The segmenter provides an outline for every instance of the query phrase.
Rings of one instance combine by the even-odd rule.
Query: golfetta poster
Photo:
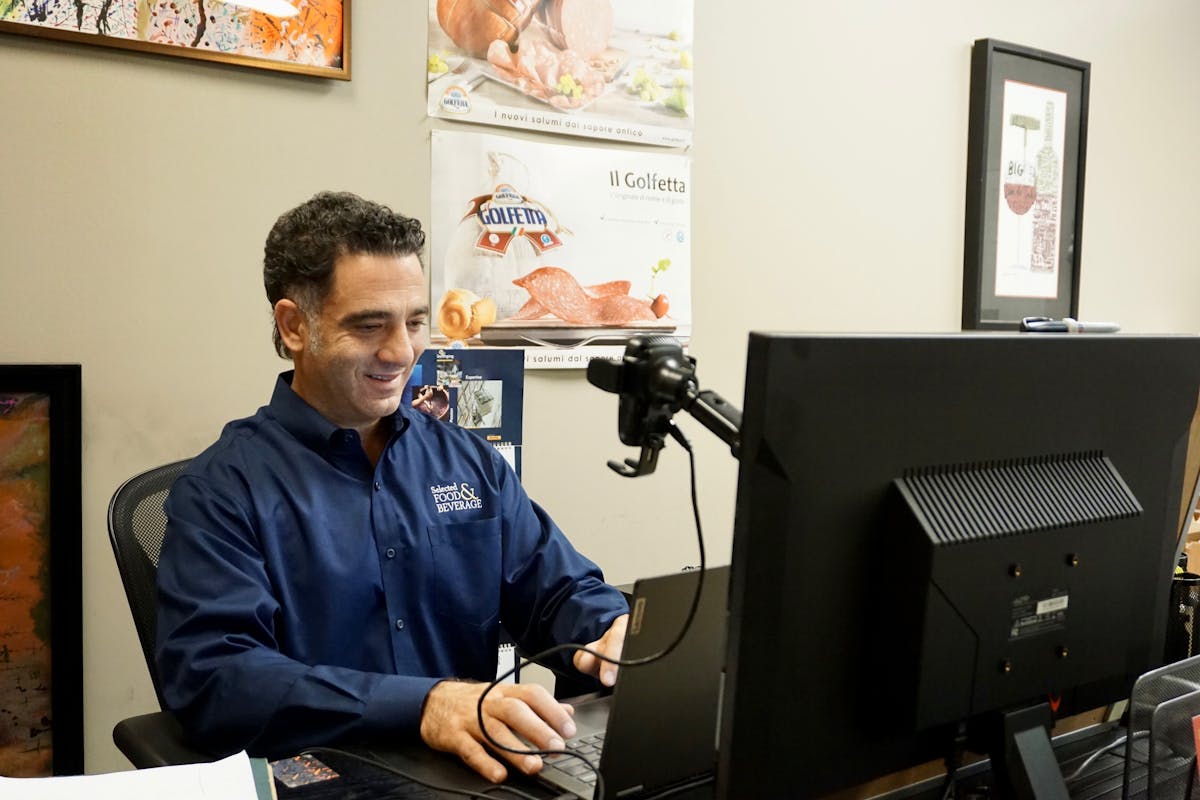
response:
[[[442,347],[525,347],[527,368],[584,367],[591,356],[620,354],[631,335],[666,333],[686,343],[691,331],[691,162],[686,156],[658,151],[633,151],[551,144],[469,132],[434,131],[432,135],[432,171],[430,279],[433,310],[432,345]]]

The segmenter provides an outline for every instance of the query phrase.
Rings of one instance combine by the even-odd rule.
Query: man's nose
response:
[[[411,333],[405,325],[400,325],[395,327],[380,349],[378,356],[382,361],[407,367],[414,360],[415,344],[414,338],[417,334]]]

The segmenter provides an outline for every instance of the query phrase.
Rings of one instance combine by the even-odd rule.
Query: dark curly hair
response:
[[[302,204],[281,215],[268,234],[264,248],[264,285],[271,308],[284,297],[293,300],[306,315],[317,314],[330,290],[335,264],[344,255],[415,256],[420,260],[425,237],[419,222],[349,192],[321,192]],[[282,358],[291,358],[275,324],[273,335],[276,350]]]

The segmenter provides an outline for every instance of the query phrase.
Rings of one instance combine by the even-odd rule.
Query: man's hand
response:
[[[587,647],[615,660],[620,660],[628,619],[628,613],[614,619],[608,631],[599,639],[591,643]],[[589,653],[577,651],[573,658],[574,665],[582,673],[599,678],[602,684],[610,687],[615,684],[618,668],[616,664],[609,663]]]
[[[573,707],[557,702],[542,686],[534,684],[499,684],[488,693],[483,704],[483,720],[489,734],[502,745],[522,750],[534,749],[559,750],[564,748],[564,739],[574,735]],[[433,749],[456,754],[470,767],[489,780],[499,782],[506,778],[507,770],[484,747],[486,740],[478,725],[478,701],[488,684],[453,681],[444,681],[435,685],[427,696],[420,726],[420,736]],[[494,751],[525,774],[534,774],[543,767],[540,756]]]

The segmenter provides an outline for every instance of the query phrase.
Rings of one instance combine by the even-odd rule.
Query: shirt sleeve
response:
[[[585,645],[599,639],[617,616],[628,612],[627,602],[620,591],[606,582],[598,566],[577,551],[546,511],[528,497],[513,473],[509,472],[502,486],[505,501],[504,528],[505,541],[503,579],[506,591],[500,614],[505,627],[527,655],[531,656],[556,645],[575,643]],[[573,673],[572,652],[564,652],[546,664],[559,671]]]
[[[167,502],[168,528],[157,572],[159,595],[156,657],[161,698],[197,743],[220,755],[241,750],[269,757],[292,754],[305,747],[388,734],[417,736],[424,699],[438,679],[360,671],[344,667],[305,664],[281,654],[274,635],[274,621],[279,610],[244,504],[211,488],[202,478],[184,475],[176,483]]]

